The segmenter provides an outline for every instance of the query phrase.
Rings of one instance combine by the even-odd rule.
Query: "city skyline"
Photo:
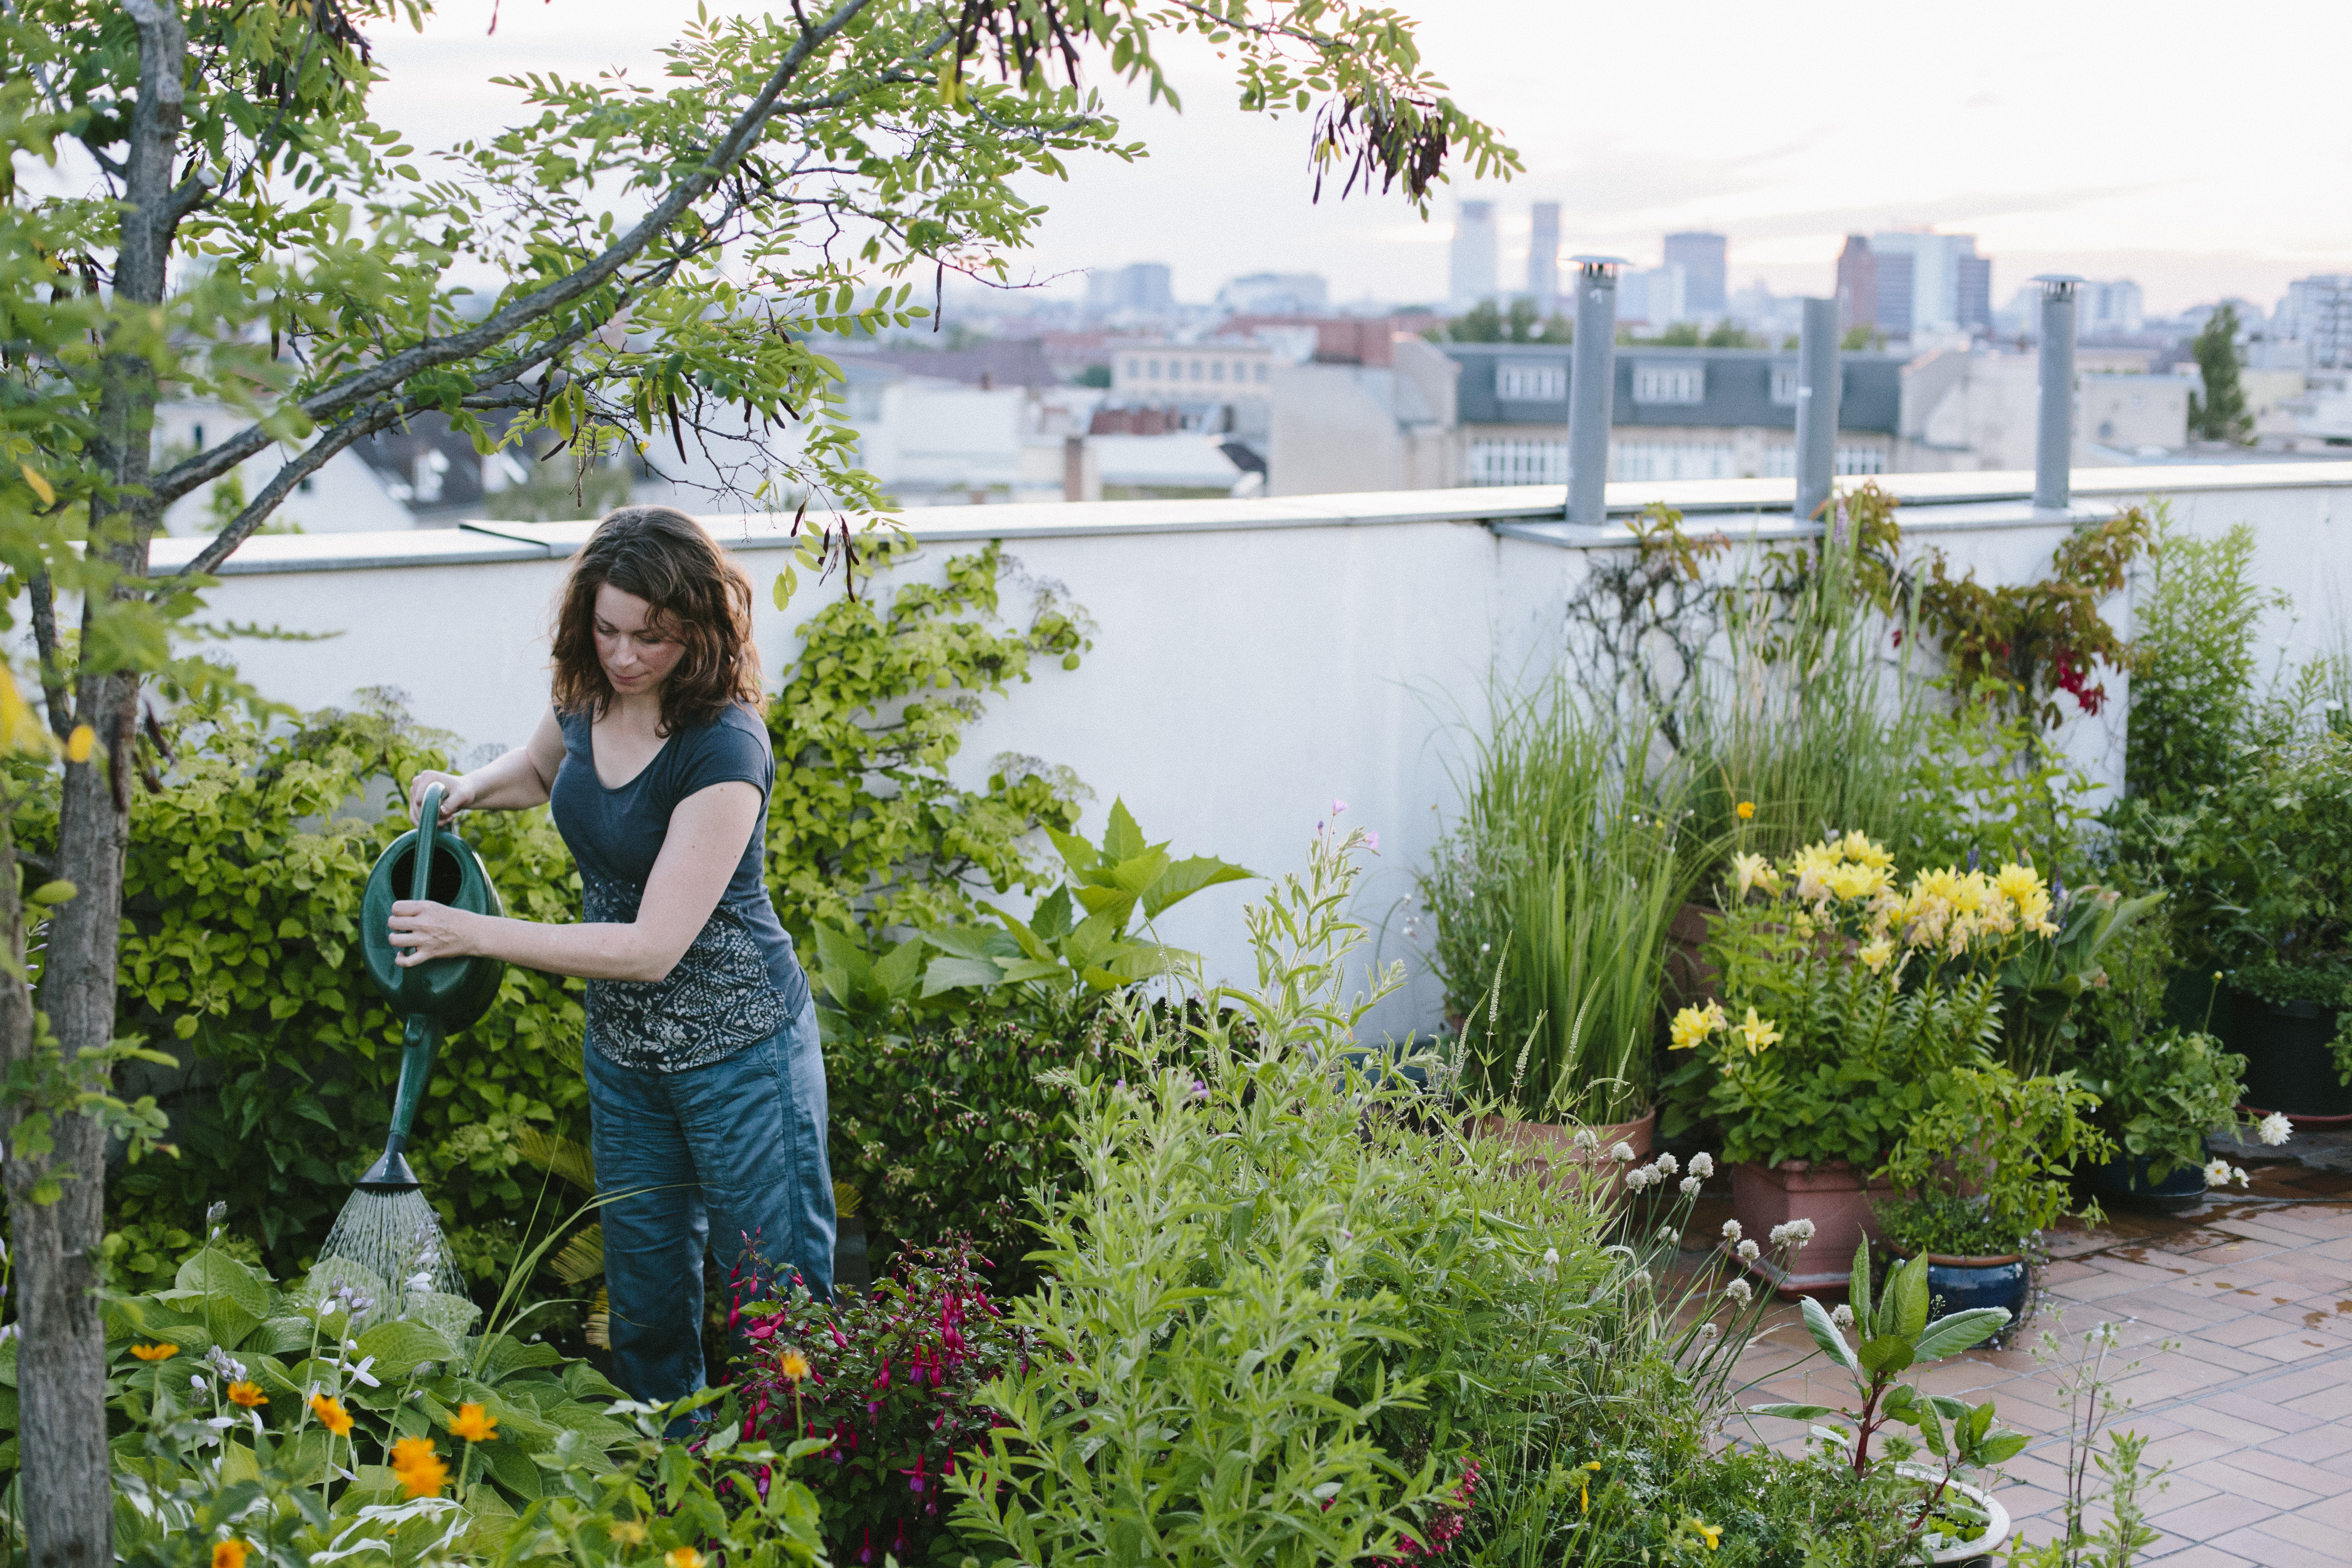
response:
[[[1523,0],[1422,0],[1423,49],[1458,102],[1498,125],[1528,165],[1512,182],[1443,187],[1425,226],[1396,198],[1311,203],[1305,121],[1240,113],[1223,64],[1197,42],[1168,52],[1181,115],[1117,82],[1103,95],[1151,154],[1139,163],[1076,162],[1070,181],[1023,189],[1053,208],[1034,251],[1015,257],[1015,276],[1082,295],[1087,269],[1152,259],[1171,267],[1180,296],[1206,298],[1224,278],[1251,270],[1323,273],[1337,301],[1444,300],[1452,207],[1463,198],[1497,204],[1499,277],[1526,279],[1530,205],[1559,201],[1562,248],[1624,253],[1654,267],[1664,233],[1705,228],[1730,237],[1729,289],[1764,280],[1777,294],[1828,293],[1843,236],[1926,226],[1977,235],[2001,298],[2035,271],[2137,279],[2154,315],[2230,294],[2274,302],[2294,278],[2352,269],[2352,206],[2319,195],[2336,188],[2328,74],[2352,41],[2352,17],[2257,0],[2232,14],[2234,34],[2300,39],[2294,50],[2212,49],[2190,28],[2126,29],[2090,6],[2059,10],[1994,0],[1972,16],[1971,36],[1994,41],[1955,56],[1946,18],[1837,0],[1815,0],[1769,12],[1700,0],[1688,20],[1710,47],[1664,55],[1638,16],[1602,9],[1566,16]],[[488,37],[489,0],[456,0],[420,35],[383,26],[372,40],[389,78],[376,91],[382,121],[446,141],[487,134],[522,115],[517,97],[487,79],[528,70],[589,76],[610,65],[658,82],[654,51],[694,15],[686,0],[649,0],[626,9],[510,5]],[[1841,90],[1806,95],[1790,87],[1807,70],[1827,72]],[[2136,100],[2111,89],[2116,79],[2140,84]],[[2189,96],[2147,98],[2151,83]]]

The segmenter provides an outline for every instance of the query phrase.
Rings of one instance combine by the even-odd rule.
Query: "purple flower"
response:
[[[1343,800],[1335,798],[1331,804],[1331,814],[1335,818],[1339,815],[1344,814],[1349,808],[1348,803]]]
[[[1375,854],[1379,853],[1380,842],[1378,830],[1365,830],[1364,842],[1368,850]]]

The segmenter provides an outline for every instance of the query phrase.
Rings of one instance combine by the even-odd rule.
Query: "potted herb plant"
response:
[[[2032,869],[2011,864],[1993,875],[1948,868],[1918,873],[1900,886],[1885,849],[1857,832],[1807,847],[1779,867],[1745,854],[1735,858],[1730,904],[1710,935],[1706,956],[1720,976],[1718,998],[1676,1014],[1670,1045],[1698,1053],[1691,1076],[1707,1113],[1719,1121],[1734,1177],[1734,1216],[1759,1235],[1801,1217],[1816,1226],[1806,1272],[1773,1279],[1785,1292],[1832,1290],[1844,1285],[1849,1260],[1874,1224],[1874,1203],[1895,1189],[1877,1171],[1959,1068],[1990,1066],[2003,1029],[1999,971],[2021,948],[2054,935],[2049,892]]]
[[[2107,1159],[2091,1168],[2091,1181],[2102,1192],[2177,1208],[2193,1207],[2210,1187],[2245,1180],[2243,1173],[2206,1156],[2207,1136],[2241,1126],[2239,1101],[2245,1058],[2226,1050],[2212,1034],[2166,1027],[2137,1038],[2103,1040],[2090,1058],[2085,1082],[2102,1100],[2098,1118],[2115,1145]],[[2275,1112],[2249,1121],[2262,1143],[2275,1145],[2287,1142],[2291,1126],[2286,1116]]]
[[[2113,1147],[2089,1119],[2099,1101],[2069,1073],[2022,1079],[2004,1066],[1954,1068],[1943,1091],[1910,1128],[1883,1170],[1903,1195],[1879,1206],[1878,1223],[1891,1248],[1905,1258],[1925,1258],[1929,1289],[1949,1310],[1998,1307],[2014,1317],[2021,1313],[2029,1289],[2029,1264],[2040,1248],[2040,1235],[2071,1207],[2070,1169],[2079,1160],[2102,1160]],[[2085,1217],[2100,1217],[2094,1203]]]

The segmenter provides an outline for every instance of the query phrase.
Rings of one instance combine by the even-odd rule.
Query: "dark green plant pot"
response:
[[[2150,1157],[2122,1155],[2090,1168],[2091,1185],[2102,1194],[2130,1199],[2175,1213],[2201,1205],[2207,1190],[2203,1168],[2191,1163],[2175,1167],[2159,1182],[2150,1177]]]
[[[2338,1027],[2338,1013],[2305,1000],[2273,1004],[2233,988],[2226,1042],[2230,1049],[2247,1058],[2242,1104],[2257,1113],[2284,1112],[2299,1127],[2352,1123],[2352,1089],[2340,1082],[2331,1047]]]

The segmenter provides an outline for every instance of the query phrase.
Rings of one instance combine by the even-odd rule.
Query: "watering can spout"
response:
[[[387,1148],[386,1152],[354,1184],[364,1190],[378,1192],[395,1192],[421,1188],[421,1184],[402,1152]]]

